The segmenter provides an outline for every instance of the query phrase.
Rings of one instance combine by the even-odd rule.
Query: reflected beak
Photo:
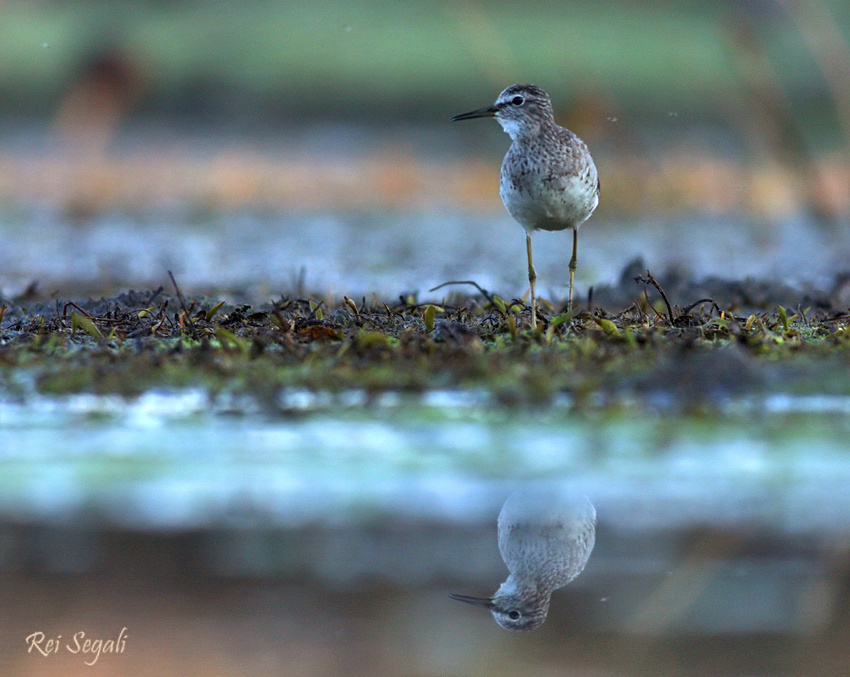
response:
[[[489,117],[493,117],[498,110],[495,105],[491,105],[491,106],[465,113],[456,115],[450,119],[453,121],[457,121],[469,119]]]
[[[450,593],[449,597],[455,600],[487,608],[492,608],[494,604],[492,598],[482,598]]]

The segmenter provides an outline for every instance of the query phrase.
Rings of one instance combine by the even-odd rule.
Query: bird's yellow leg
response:
[[[536,290],[535,292],[536,272],[533,263],[532,255],[531,238],[530,233],[527,233],[526,238],[528,265],[528,277],[530,285],[531,307],[532,314],[531,319],[531,324],[532,330],[536,330]]]
[[[567,311],[572,312],[574,281],[575,273],[577,266],[577,229],[573,229],[573,243],[572,256],[569,265],[569,293]]]

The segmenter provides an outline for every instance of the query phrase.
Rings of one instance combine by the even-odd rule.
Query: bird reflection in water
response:
[[[498,544],[501,555],[509,571],[509,576],[492,597],[480,598],[456,594],[449,595],[453,599],[487,608],[501,627],[513,631],[534,630],[546,621],[552,592],[568,584],[584,569],[595,543],[596,510],[586,497],[572,495],[559,486],[519,490],[508,497],[498,517]]]

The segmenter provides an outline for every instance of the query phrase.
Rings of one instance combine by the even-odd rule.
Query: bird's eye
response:
[[[524,98],[521,96],[515,96],[511,101],[512,104],[517,106],[521,106],[524,102]]]
[[[515,610],[511,610],[508,614],[509,618],[512,620],[517,620],[519,619],[521,615],[519,611]]]

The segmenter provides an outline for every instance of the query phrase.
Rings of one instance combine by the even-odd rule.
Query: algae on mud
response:
[[[420,393],[439,389],[483,389],[499,404],[546,405],[565,394],[577,408],[635,400],[656,406],[661,402],[684,409],[716,406],[725,396],[768,392],[780,385],[783,392],[849,394],[850,388],[837,374],[850,360],[850,317],[828,293],[801,293],[796,311],[771,302],[770,291],[787,303],[791,292],[781,285],[706,282],[701,285],[661,284],[650,273],[629,284],[599,290],[572,316],[543,301],[538,332],[528,329],[530,311],[523,299],[504,300],[484,290],[477,296],[448,295],[438,305],[404,297],[395,302],[286,298],[259,305],[226,303],[219,298],[171,296],[162,289],[126,293],[103,300],[4,302],[0,334],[0,379],[13,390],[14,372],[26,372],[42,394],[87,392],[135,396],[153,387],[197,387],[252,396],[271,411],[280,409],[278,394],[282,388],[301,388],[316,392],[364,391],[369,397],[388,391]]]

